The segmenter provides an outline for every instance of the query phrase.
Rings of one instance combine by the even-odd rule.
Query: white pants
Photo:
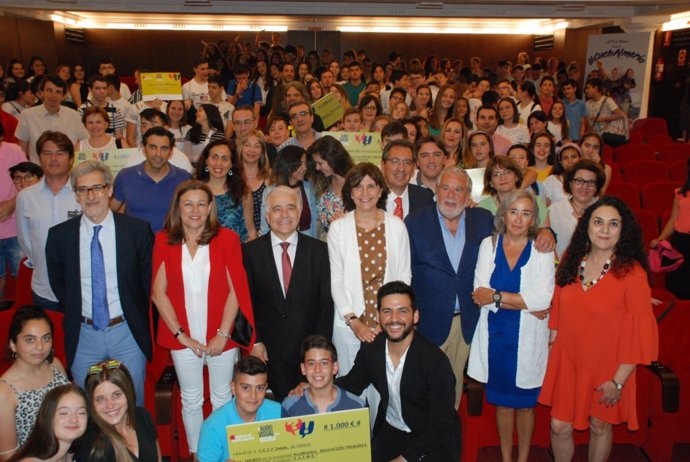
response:
[[[334,324],[332,340],[337,352],[338,357],[339,369],[338,376],[344,376],[350,371],[354,364],[356,356],[361,346],[361,342],[355,335],[350,327]],[[373,385],[369,385],[359,397],[368,402],[370,419],[370,429],[372,429],[375,421],[380,400],[380,396]],[[378,335],[386,335],[382,333]]]
[[[203,409],[204,391],[203,370],[204,362],[209,368],[209,384],[212,407],[214,411],[229,401],[231,397],[230,382],[232,378],[234,366],[238,355],[238,349],[234,348],[226,351],[218,356],[209,356],[204,353],[200,359],[189,348],[181,350],[172,350],[171,354],[180,388],[182,407],[182,417],[190,452],[196,453],[203,419]]]

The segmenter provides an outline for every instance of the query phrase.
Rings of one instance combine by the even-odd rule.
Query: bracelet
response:
[[[360,319],[355,315],[354,314],[345,319],[345,325],[348,327],[350,327],[352,322],[355,320]]]
[[[230,338],[231,340],[231,336],[230,334],[220,330],[221,329],[217,329],[217,334],[222,337],[229,340]]]
[[[182,327],[181,327],[176,331],[178,332],[174,333],[174,338],[178,338],[181,334],[185,333],[185,329]]]

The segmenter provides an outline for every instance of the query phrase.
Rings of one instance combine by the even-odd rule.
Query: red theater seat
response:
[[[624,170],[627,163],[640,160],[657,160],[656,152],[654,148],[648,144],[634,143],[630,143],[617,147],[614,151],[614,159]]]
[[[642,190],[642,209],[648,210],[654,212],[660,220],[666,211],[670,210],[674,201],[675,191],[679,186],[678,182],[666,181],[656,182],[646,184]]]
[[[670,178],[667,164],[663,162],[654,160],[640,160],[629,162],[624,166],[622,175],[624,181],[634,183],[641,189],[647,184],[656,181],[668,181]]]
[[[622,182],[614,182],[612,181],[607,188],[606,195],[615,196],[622,200],[632,209],[640,209],[640,195],[639,190],[634,183]]]

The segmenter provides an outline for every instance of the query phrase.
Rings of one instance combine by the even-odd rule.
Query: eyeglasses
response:
[[[492,172],[492,176],[495,178],[512,175],[514,172],[510,170],[495,170]]]
[[[395,166],[401,164],[405,166],[410,166],[414,165],[414,161],[410,159],[390,158],[385,160],[386,163],[389,163]]]
[[[309,360],[305,362],[305,364],[306,368],[311,370],[316,369],[317,366],[320,366],[321,369],[325,369],[330,367],[333,362],[333,360],[329,359],[322,359],[320,360]]]
[[[90,187],[84,186],[80,186],[75,188],[75,193],[79,196],[87,196],[92,191],[96,196],[100,196],[105,190],[109,185],[107,184],[102,184],[100,185],[94,185]]]
[[[12,177],[13,181],[15,184],[19,184],[23,182],[28,182],[33,181],[35,177],[37,176],[31,173],[26,173],[28,174],[22,175],[18,174]]]
[[[292,120],[296,120],[301,117],[305,117],[311,114],[309,111],[301,111],[289,115],[291,121]]]
[[[89,368],[87,376],[97,374],[105,370],[112,370],[119,369],[122,364],[120,360],[110,360],[108,361],[102,362],[94,365]]]
[[[571,181],[577,186],[584,186],[588,188],[596,188],[597,184],[597,180],[587,180],[580,178],[575,178]]]
[[[254,124],[254,119],[245,119],[247,120],[239,121],[233,121],[233,125],[236,126],[250,126]]]

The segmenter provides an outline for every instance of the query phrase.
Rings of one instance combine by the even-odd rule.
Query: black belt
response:
[[[107,326],[107,327],[111,327],[125,322],[125,318],[121,315],[117,317],[112,319],[111,319]],[[93,320],[82,316],[81,318],[81,322],[86,324],[90,326],[93,326]]]
[[[454,312],[453,315],[453,317],[456,317],[461,315],[461,313],[459,312]]]

